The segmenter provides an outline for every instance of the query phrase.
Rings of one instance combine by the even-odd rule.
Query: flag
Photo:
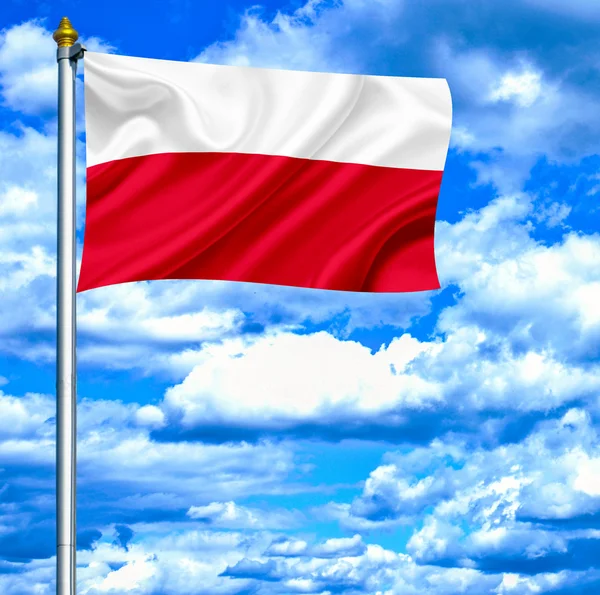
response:
[[[78,291],[124,282],[161,279],[214,279],[363,292],[402,292],[439,288],[434,255],[434,230],[437,202],[451,129],[451,96],[445,79],[317,73],[158,60],[86,52],[85,59],[85,100],[87,167],[87,205],[83,252]]]

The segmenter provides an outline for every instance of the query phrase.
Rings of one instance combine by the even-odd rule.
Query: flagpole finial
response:
[[[56,42],[59,48],[73,46],[79,36],[77,31],[73,27],[70,21],[67,17],[63,17],[60,22],[58,29],[53,34],[53,38]]]

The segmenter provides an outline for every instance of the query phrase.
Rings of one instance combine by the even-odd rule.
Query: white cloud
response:
[[[509,72],[503,75],[501,79],[492,90],[490,94],[490,100],[494,102],[501,101],[513,101],[522,107],[531,107],[539,97],[542,91],[541,73],[529,70],[525,70],[520,73]]]
[[[216,496],[240,496],[274,489],[292,468],[289,451],[266,444],[254,446],[246,444],[226,445],[207,445],[200,443],[183,443],[155,442],[142,433],[128,435],[121,432],[103,432],[93,431],[78,442],[78,464],[83,478],[92,476],[95,482],[104,484],[107,490],[111,485],[127,487],[122,496],[133,495],[139,493],[159,493],[170,492],[193,501],[199,499],[208,500]]]
[[[548,568],[570,568],[571,542],[588,540],[588,551],[593,552],[600,534],[594,530],[574,531],[566,521],[600,513],[600,491],[597,480],[600,455],[597,430],[588,414],[580,409],[570,409],[559,419],[539,422],[531,433],[520,443],[508,444],[489,449],[474,447],[471,441],[435,440],[428,447],[386,455],[386,462],[371,473],[360,495],[350,506],[331,503],[321,511],[346,527],[366,531],[403,524],[417,526],[407,544],[407,551],[421,564],[450,563],[454,566],[486,568],[487,561],[492,560],[495,569],[510,572],[530,564],[531,572],[541,571],[543,559],[548,559]]]
[[[32,20],[3,29],[0,33],[0,81],[1,93],[4,105],[17,112],[45,116],[55,115],[57,103],[57,79],[56,44],[52,38],[52,33],[38,20]],[[114,48],[99,38],[79,39],[89,51],[104,52],[111,52]],[[77,81],[79,98],[82,90],[81,81]],[[84,105],[79,100],[78,105]]]
[[[353,48],[354,44],[345,43],[353,31],[366,27],[371,35],[381,40],[397,40],[398,30],[393,25],[403,12],[403,3],[396,0],[379,0],[367,2],[363,0],[347,0],[343,3],[332,3],[327,0],[309,0],[291,13],[278,11],[272,20],[263,20],[261,12],[251,8],[243,15],[234,39],[224,42],[216,42],[205,49],[195,60],[210,63],[324,71],[357,72],[364,68],[364,57]]]
[[[581,452],[572,457],[577,459],[576,470],[577,475],[574,481],[573,486],[576,490],[580,491],[589,496],[600,496],[600,457],[590,457],[586,452]]]
[[[3,156],[0,165],[0,285],[3,290],[0,311],[0,349],[26,357],[26,336],[33,331],[54,329],[55,323],[52,311],[55,299],[55,282],[56,154],[56,139],[50,134],[46,134],[25,126],[16,126],[11,133],[0,131],[0,151]],[[39,352],[39,345],[30,346],[31,350]]]
[[[139,425],[154,428],[162,428],[165,424],[165,419],[163,411],[154,405],[146,405],[139,408],[136,412],[136,420]]]
[[[108,592],[114,588],[137,595],[157,590],[168,595],[177,595],[189,592],[189,584],[200,584],[211,592],[233,594],[237,586],[229,579],[218,576],[229,565],[240,559],[247,539],[241,534],[188,530],[184,532],[157,536],[149,532],[140,543],[133,544],[125,551],[105,542],[101,543],[94,552],[80,552],[79,559],[83,567],[78,572],[78,591],[85,595],[97,595]],[[119,562],[120,567],[114,568],[114,562]],[[250,544],[252,552],[257,545]]]
[[[568,234],[561,242],[548,246],[536,243],[511,231],[519,229],[514,224],[498,232],[491,230],[487,237],[475,231],[475,227],[467,228],[475,218],[469,216],[452,228],[441,225],[439,243],[445,280],[458,282],[464,295],[458,304],[442,312],[438,321],[438,328],[444,332],[475,325],[503,335],[528,348],[540,346],[567,357],[576,357],[597,351],[600,334],[600,323],[595,306],[600,278],[596,263],[600,257],[600,235]]]
[[[33,435],[45,421],[55,414],[55,408],[51,402],[44,396],[35,394],[28,394],[25,399],[8,395],[0,391],[0,439],[6,439],[14,436],[19,438]],[[7,380],[3,377],[4,382],[1,384],[6,384]]]
[[[572,210],[571,206],[563,203],[553,202],[546,207],[542,206],[537,208],[536,212],[533,214],[537,222],[545,222],[546,226],[551,229],[561,225],[564,220],[569,216]]]
[[[28,286],[39,277],[48,277],[52,278],[55,276],[56,264],[55,259],[50,255],[41,246],[34,246],[29,253],[18,253],[6,252],[0,253],[0,290],[6,291],[11,290],[20,290]]]
[[[298,539],[278,538],[271,543],[265,554],[271,557],[298,558],[303,557],[303,558],[310,557],[321,558],[358,557],[366,552],[367,547],[358,533],[351,537],[333,538],[317,544],[309,544],[306,540]]]
[[[564,570],[528,576],[513,572],[481,572],[471,568],[447,568],[423,565],[415,561],[461,555],[460,564],[467,564],[469,555],[487,556],[505,550],[530,559],[564,551],[565,543],[588,534],[533,530],[529,523],[518,521],[518,514],[535,514],[535,507],[548,513],[558,497],[545,489],[554,484],[566,485],[572,494],[559,502],[571,502],[570,516],[593,510],[600,505],[598,498],[578,489],[578,477],[586,471],[584,458],[572,449],[578,444],[591,462],[599,457],[596,432],[587,413],[573,408],[559,420],[546,422],[525,442],[488,451],[467,444],[445,444],[439,441],[417,451],[388,455],[388,461],[366,482],[362,498],[381,496],[384,484],[400,481],[389,495],[403,498],[399,512],[415,500],[433,508],[423,529],[415,531],[410,546],[414,557],[365,543],[360,534],[316,542],[310,537],[293,537],[265,532],[264,528],[290,519],[287,512],[269,508],[261,510],[225,500],[210,500],[211,495],[266,493],[281,483],[291,468],[289,454],[268,445],[211,446],[199,444],[153,443],[134,424],[139,405],[83,401],[80,407],[80,501],[90,515],[95,506],[84,494],[104,492],[101,518],[107,518],[107,511],[142,509],[141,521],[130,526],[134,534],[126,549],[113,543],[114,526],[99,526],[103,536],[92,551],[79,552],[78,592],[95,595],[117,589],[137,595],[157,591],[170,595],[185,595],[191,583],[202,584],[213,593],[233,594],[246,587],[268,595],[310,587],[315,594],[344,588],[368,593],[453,595],[457,592],[484,593],[520,585],[541,593],[597,580],[597,573]],[[18,465],[23,475],[13,480],[15,486],[31,480],[40,464],[51,469],[54,453],[51,427],[42,422],[44,409],[52,409],[53,399],[32,395],[19,400],[9,399],[9,423],[19,432],[3,436],[0,451],[1,467]],[[51,595],[54,559],[46,559],[23,564],[19,573],[0,574],[2,593]],[[188,520],[175,523],[148,520],[149,511],[174,508],[186,508]],[[52,515],[53,498],[34,501]],[[217,530],[242,525],[254,530],[250,533]],[[197,524],[210,519],[213,530],[198,530]],[[467,537],[459,527],[466,523],[476,531]],[[446,497],[435,487],[441,480],[448,488]],[[448,469],[444,466],[452,458],[458,464]],[[44,490],[52,490],[50,475]],[[34,410],[39,418],[30,422]],[[424,471],[434,479],[424,480]]]
[[[223,499],[281,492],[283,479],[295,469],[290,446],[267,443],[249,444],[243,442],[210,445],[199,442],[154,441],[150,435],[149,419],[156,421],[145,406],[109,401],[81,399],[78,405],[78,461],[79,501],[91,516],[97,509],[135,511],[141,520],[147,514],[176,510],[182,516],[194,506],[198,511],[218,498]],[[46,492],[52,489],[55,457],[54,431],[55,399],[44,395],[28,394],[21,398],[0,393],[0,468],[10,472],[10,483],[14,488],[28,486],[28,495],[18,506],[35,506],[36,514],[48,514],[55,504]],[[269,511],[261,516],[256,513],[258,521],[273,524],[286,521],[291,524],[296,517],[291,513]]]
[[[0,81],[4,103],[12,109],[29,114],[52,112],[56,109],[57,93],[56,45],[49,32],[36,21],[31,21],[2,30],[0,34]]]
[[[0,215],[3,215],[11,213],[18,214],[28,209],[37,205],[38,201],[38,197],[36,193],[26,189],[16,186],[9,186],[5,192],[0,197]]]
[[[301,327],[303,322],[318,323],[339,317],[337,334],[343,337],[356,328],[388,323],[400,326],[409,326],[411,318],[425,314],[430,307],[429,296],[419,293],[398,295],[390,294],[363,294],[212,281],[157,281],[126,284],[98,289],[80,294],[78,298],[79,330],[87,335],[88,341],[80,344],[81,361],[121,368],[140,367],[146,371],[167,371],[177,378],[187,375],[202,358],[198,356],[198,346],[201,342],[234,336],[245,329],[247,322],[258,327],[248,337],[267,329],[291,330]],[[252,313],[250,320],[241,311]]]
[[[167,411],[183,415],[181,422],[184,427],[192,427],[199,423],[212,423],[226,420],[242,423],[246,427],[285,427],[306,422],[329,423],[331,419],[365,420],[400,406],[425,407],[439,400],[440,386],[410,373],[402,373],[407,364],[419,353],[436,349],[435,345],[422,345],[407,335],[395,340],[390,347],[372,356],[369,349],[356,342],[338,340],[326,332],[309,335],[283,333],[263,336],[247,344],[237,341],[204,347],[201,361],[182,383],[166,391],[164,405]]]
[[[204,308],[191,311],[174,285],[163,287],[162,290],[152,291],[147,284],[130,283],[81,294],[78,301],[78,324],[81,329],[91,335],[121,342],[133,342],[145,339],[155,343],[166,342],[189,342],[198,343],[204,340],[217,338],[230,331],[237,329],[243,321],[243,316],[238,309],[223,309],[219,312]]]
[[[289,528],[297,525],[301,517],[298,513],[284,510],[263,510],[241,506],[232,501],[226,502],[214,502],[201,506],[191,506],[187,513],[188,517],[208,524],[212,527],[239,529],[280,529]]]
[[[552,162],[574,162],[584,157],[598,153],[599,147],[597,140],[600,129],[600,119],[590,115],[597,98],[586,89],[570,84],[567,79],[546,73],[532,58],[526,60],[519,53],[509,54],[492,47],[462,49],[457,42],[441,38],[434,40],[434,63],[438,75],[447,77],[455,103],[452,144],[460,150],[473,152],[472,166],[477,170],[479,183],[493,183],[502,193],[511,193],[521,189],[535,163],[544,155]],[[483,152],[490,158],[481,162],[476,156]]]
[[[158,572],[156,565],[153,561],[152,557],[148,556],[147,558],[134,560],[130,563],[118,569],[108,573],[106,577],[100,582],[96,584],[94,590],[98,592],[105,592],[118,591],[118,592],[146,591],[151,588],[152,583]],[[84,586],[84,593],[89,592]]]
[[[0,225],[3,232],[0,236],[0,246],[4,249],[9,248],[30,248],[33,243],[38,243],[49,249],[53,244],[54,234],[53,226],[56,209],[55,205],[56,173],[56,137],[39,132],[32,128],[19,125],[12,132],[0,131],[0,147],[3,157],[0,167]],[[32,169],[31,163],[35,163],[36,167]]]

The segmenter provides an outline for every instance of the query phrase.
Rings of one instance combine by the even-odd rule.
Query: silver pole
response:
[[[76,595],[75,569],[76,565],[76,311],[75,192],[75,80],[77,61],[82,54],[82,47],[74,43],[78,37],[67,18],[63,18],[53,38],[57,41],[58,83],[58,233],[57,250],[58,254],[57,275],[57,421],[56,454],[57,476],[57,572],[56,595]]]

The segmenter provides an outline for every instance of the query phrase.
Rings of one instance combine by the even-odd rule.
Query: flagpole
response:
[[[75,352],[76,324],[75,279],[76,275],[75,240],[75,78],[78,59],[83,55],[83,46],[75,43],[79,36],[65,16],[53,36],[58,46],[57,54],[58,70],[58,181],[57,252],[58,256],[57,273],[57,386],[56,445],[57,501],[57,572],[56,595],[75,595],[76,537],[76,361]]]

